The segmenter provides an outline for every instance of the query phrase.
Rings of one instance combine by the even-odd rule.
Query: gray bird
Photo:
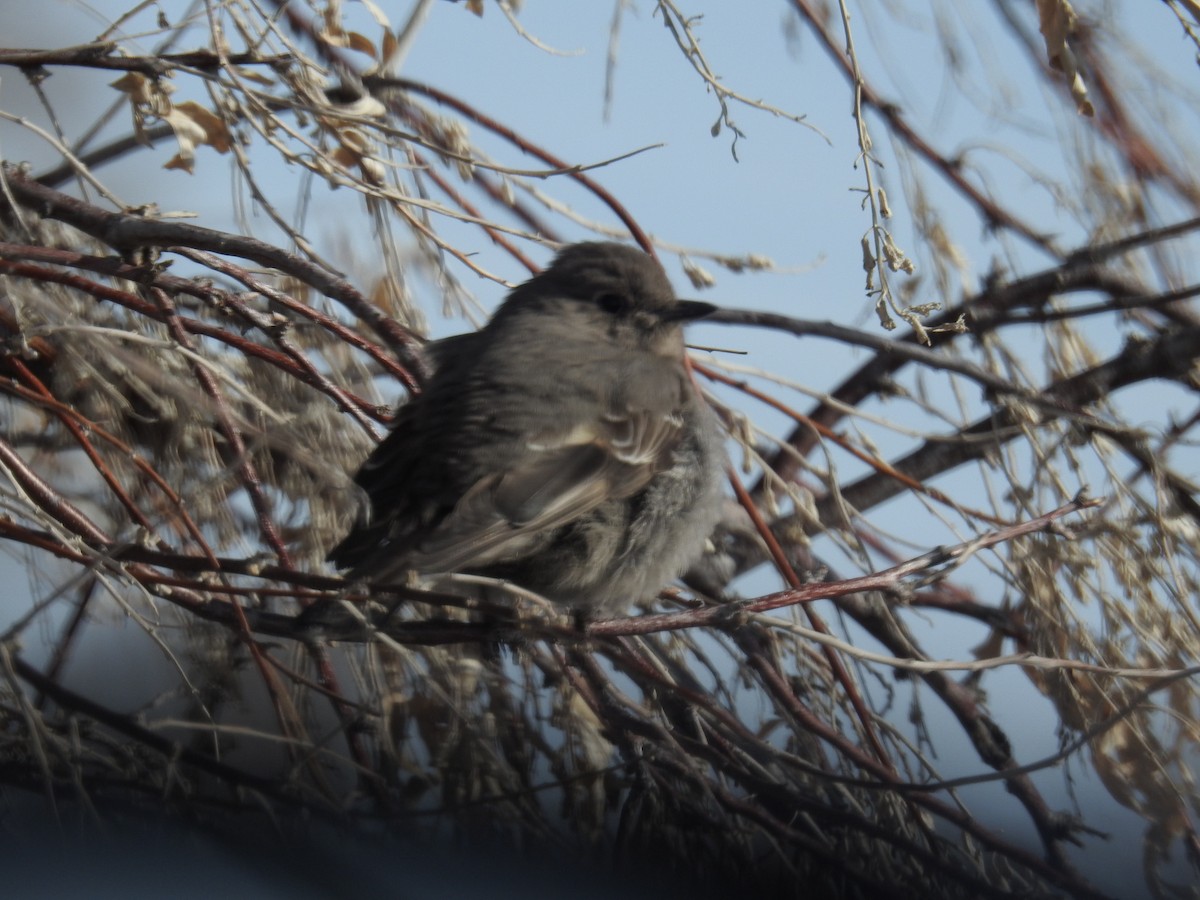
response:
[[[566,246],[547,269],[513,290],[483,329],[431,344],[434,371],[423,392],[401,407],[392,431],[361,467],[354,479],[370,499],[370,512],[328,556],[353,577],[380,583],[399,582],[407,570],[425,573],[469,572],[503,578],[586,614],[616,613],[657,592],[698,557],[718,517],[724,456],[719,426],[685,372],[682,324],[714,311],[712,304],[678,300],[660,265],[644,252],[618,244],[596,242]]]

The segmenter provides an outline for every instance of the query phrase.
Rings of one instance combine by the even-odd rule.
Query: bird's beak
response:
[[[717,311],[718,307],[706,302],[690,300],[678,300],[673,306],[661,313],[661,318],[666,321],[684,321],[701,318]]]

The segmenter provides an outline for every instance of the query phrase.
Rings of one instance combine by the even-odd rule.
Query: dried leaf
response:
[[[362,34],[355,32],[346,33],[347,44],[349,48],[367,55],[373,58],[377,58],[378,53],[374,43]]]
[[[170,108],[169,94],[175,91],[174,86],[160,79],[152,79],[136,72],[129,72],[109,85],[128,95],[133,105],[141,108],[143,112],[148,112],[155,115],[165,115]]]
[[[688,259],[684,259],[682,262],[685,273],[694,288],[700,290],[711,287],[716,284],[716,280],[710,272]]]
[[[383,180],[385,173],[383,167],[374,157],[375,145],[363,132],[355,128],[334,129],[339,145],[330,155],[331,160],[346,170],[359,169],[365,179],[377,184]]]
[[[179,146],[179,152],[163,166],[169,170],[181,169],[191,174],[194,170],[195,147],[203,141],[204,130],[186,115],[177,114],[173,111],[165,117],[172,128]]]
[[[232,137],[224,120],[209,110],[192,101],[186,101],[175,106],[162,117],[173,129],[179,148],[179,153],[165,164],[164,168],[185,170],[190,173],[194,171],[195,147],[202,144],[211,146],[220,153],[227,153],[232,147]]]
[[[208,109],[192,101],[186,101],[175,106],[173,111],[184,113],[204,131],[205,139],[201,142],[213,147],[218,153],[227,153],[232,147],[232,136],[224,119]]]
[[[1063,72],[1067,79],[1079,114],[1087,116],[1094,116],[1094,109],[1087,97],[1087,89],[1076,63],[1075,57],[1068,45],[1067,39],[1075,30],[1077,17],[1068,0],[1037,0],[1036,4],[1039,18],[1039,27],[1046,45],[1049,64],[1053,68]]]
[[[374,58],[377,54],[374,43],[364,36],[356,32],[349,32],[344,29],[342,22],[341,0],[331,0],[320,15],[322,24],[319,33],[320,37],[332,46],[349,48],[368,55]]]
[[[862,260],[862,266],[864,271],[870,275],[875,268],[876,260],[872,250],[872,246],[868,236],[864,236],[861,240]]]
[[[388,67],[397,51],[401,46],[395,35],[390,30],[385,30],[382,45],[382,50],[377,69],[384,70]]]
[[[237,74],[239,78],[264,86],[272,86],[276,83],[274,79],[258,71],[244,67],[236,67],[232,67]]]

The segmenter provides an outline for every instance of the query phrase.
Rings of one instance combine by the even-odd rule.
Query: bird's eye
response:
[[[596,301],[597,305],[605,312],[613,315],[624,313],[629,307],[629,300],[625,295],[611,292],[606,292],[597,296]]]

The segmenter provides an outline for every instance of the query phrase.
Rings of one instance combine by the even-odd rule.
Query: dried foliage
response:
[[[411,273],[426,273],[447,309],[471,309],[462,275],[487,273],[471,249],[487,241],[532,272],[543,242],[616,234],[656,249],[630,208],[604,188],[604,173],[557,156],[459,96],[395,75],[429,3],[398,24],[367,3],[369,28],[350,24],[342,3],[199,3],[178,23],[142,5],[88,46],[0,51],[3,72],[36,85],[67,69],[110,81],[123,134],[102,145],[0,111],[8,127],[38,130],[58,160],[4,165],[0,186],[0,499],[0,538],[31,572],[33,598],[2,601],[0,769],[4,791],[44,797],[60,816],[105,815],[108,800],[209,821],[260,815],[295,823],[324,819],[409,842],[453,835],[467,846],[512,846],[623,867],[653,860],[685,885],[739,883],[746,894],[879,897],[1106,896],[1106,889],[1067,849],[1106,827],[1057,808],[1034,773],[1065,762],[1093,770],[1113,798],[1143,819],[1146,881],[1158,895],[1197,895],[1163,875],[1168,852],[1200,860],[1197,789],[1200,507],[1196,501],[1197,375],[1197,159],[1139,121],[1122,86],[1137,58],[1087,11],[1063,2],[995,6],[1063,114],[1061,128],[1087,245],[1067,250],[922,134],[865,74],[848,6],[792,0],[788,24],[822,47],[856,114],[867,292],[887,329],[908,323],[904,338],[770,312],[723,309],[717,322],[858,346],[866,360],[816,387],[698,353],[694,367],[728,426],[734,462],[728,514],[704,562],[650,611],[579,626],[537,598],[463,578],[365,593],[322,561],[357,509],[348,476],[391,418],[380,398],[421,386],[423,309]],[[104,184],[104,165],[131,156],[200,176],[225,155],[238,171],[240,191],[286,236],[287,248],[190,224],[152,207],[126,208]],[[258,180],[268,164],[356,193],[375,227],[383,275],[338,273],[302,215],[272,206]],[[1036,246],[1054,262],[1031,274],[969,273],[931,185],[965,203],[998,240]],[[1037,760],[991,714],[985,689],[993,669],[1018,670],[1033,701],[1043,697],[1059,721],[1060,754]],[[700,49],[697,20],[665,0],[651,10],[720,107],[713,133],[744,137],[733,111],[804,120],[725,85]],[[134,628],[170,663],[158,679],[120,689],[70,674],[109,647],[104,669],[123,682],[119,646]],[[955,791],[991,779],[1017,799],[1040,849],[1000,831]],[[871,520],[893,498],[915,518],[944,521],[945,547],[915,549]],[[920,633],[924,614],[986,630],[987,640],[939,662]],[[930,278],[892,284],[917,266],[897,244],[889,219],[909,213]],[[904,173],[904,199],[886,196],[872,136],[886,135]],[[1136,389],[1172,383],[1193,413],[1168,421]],[[936,753],[954,740],[975,752],[970,777],[941,776]],[[567,184],[592,196],[616,227],[586,220],[555,193]],[[772,267],[760,254],[706,256],[730,273]],[[1194,3],[1167,3],[1192,41],[1200,28]],[[746,593],[755,572],[776,568],[785,590]],[[754,422],[763,409],[785,417],[791,431],[776,436]],[[713,283],[695,251],[681,255],[696,287]],[[1094,342],[1098,320],[1125,334],[1123,347]],[[478,137],[513,150],[520,165],[499,163]],[[492,29],[510,27],[487,3],[470,4]],[[518,9],[498,7],[523,36]]]

